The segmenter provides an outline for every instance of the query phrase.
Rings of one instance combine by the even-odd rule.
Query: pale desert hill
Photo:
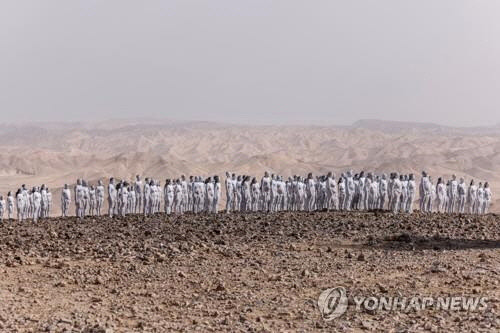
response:
[[[310,172],[323,173],[331,170],[338,174],[347,169],[374,171],[378,173],[394,171],[419,174],[425,168],[436,180],[438,176],[449,177],[454,174],[479,181],[490,181],[494,197],[493,211],[500,211],[500,201],[496,200],[500,187],[500,127],[470,128],[455,128],[431,124],[406,123],[365,120],[357,122],[351,126],[251,126],[198,122],[180,122],[164,120],[121,120],[96,123],[55,123],[11,124],[0,125],[0,193],[5,194],[9,190],[16,190],[22,183],[30,186],[44,183],[57,190],[65,183],[72,184],[78,176],[94,181],[112,176],[131,179],[136,174],[151,176],[164,182],[164,178],[184,175],[224,175],[225,171],[249,174],[259,176],[266,170],[286,176]],[[54,202],[58,205],[58,191]],[[57,206],[54,213],[60,213]]]

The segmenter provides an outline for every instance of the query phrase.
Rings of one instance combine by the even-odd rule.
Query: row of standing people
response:
[[[419,188],[420,194],[420,210],[424,212],[468,213],[473,214],[484,214],[488,213],[492,198],[492,193],[488,182],[483,183],[479,182],[477,186],[475,181],[471,180],[468,186],[463,176],[459,181],[454,174],[448,181],[440,176],[435,184],[432,179],[426,172],[422,172],[422,176]]]
[[[336,210],[388,210],[394,213],[413,213],[417,190],[420,196],[420,211],[425,212],[434,212],[487,214],[493,197],[488,183],[476,185],[472,179],[468,189],[463,178],[458,182],[455,175],[445,183],[441,177],[435,186],[424,171],[419,186],[417,186],[414,174],[402,175],[395,172],[380,175],[365,172],[355,173],[351,170],[341,174],[337,180],[332,172],[325,175],[314,177],[310,172],[306,177],[294,176],[284,180],[282,176],[266,172],[259,182],[256,177],[226,173],[226,212],[237,211],[261,211],[270,212],[287,210],[291,211]]]
[[[12,219],[14,215],[15,208],[17,212],[17,219],[21,221],[28,219],[32,219],[37,222],[39,218],[41,218],[50,216],[52,207],[52,194],[49,189],[49,188],[43,185],[29,189],[23,184],[16,192],[14,195],[9,191],[6,199],[0,194],[0,221],[4,220],[3,219],[6,212],[8,219]]]
[[[337,179],[333,173],[315,177],[310,172],[305,178],[297,175],[284,180],[282,176],[267,173],[259,180],[255,177],[226,173],[225,187],[226,197],[226,212],[272,212],[288,210],[293,211],[336,210],[389,210],[395,213],[403,212],[412,213],[417,189],[414,174],[400,175],[396,173],[378,175],[371,173],[347,171]],[[221,184],[218,176],[205,178],[192,176],[187,179],[183,176],[177,179],[167,179],[162,187],[159,181],[149,178],[142,180],[139,175],[132,181],[110,179],[107,188],[100,179],[95,186],[82,179],[78,179],[73,190],[65,183],[61,195],[61,206],[62,216],[68,216],[73,196],[75,200],[75,215],[81,218],[85,216],[100,216],[107,196],[108,209],[106,213],[110,216],[142,213],[148,215],[160,212],[163,203],[163,211],[168,214],[181,214],[187,212],[202,213],[200,212],[217,213],[221,198]],[[445,181],[440,177],[435,185],[430,177],[424,171],[418,187],[420,210],[424,212],[470,213],[487,214],[492,198],[491,190],[488,183],[476,185],[473,179],[468,187],[462,177],[459,182],[454,174],[450,180]],[[45,185],[28,190],[24,184],[13,196],[10,191],[6,201],[0,195],[0,220],[7,210],[9,220],[13,217],[16,206],[18,220],[33,219],[50,216],[52,204],[52,194]]]
[[[111,217],[118,215],[137,214],[151,215],[161,211],[162,204],[163,211],[168,214],[174,213],[179,214],[190,212],[198,213],[202,212],[217,213],[221,194],[221,188],[218,176],[204,178],[191,176],[188,182],[184,175],[177,179],[167,179],[162,187],[159,181],[151,178],[145,178],[144,182],[138,174],[134,181],[121,180],[117,181],[111,177],[106,190],[103,183],[100,179],[96,186],[90,185],[84,180],[78,179],[74,189],[75,209],[75,215],[81,218],[88,216],[101,216],[103,205],[107,196],[108,209],[107,214]],[[67,216],[72,202],[72,191],[65,183],[61,196],[62,217]]]
[[[396,177],[394,172],[388,180],[385,174],[380,176],[370,173],[366,175],[363,171],[358,174],[348,171],[338,178],[331,172],[325,175],[314,177],[311,172],[305,177],[296,175],[285,180],[279,175],[270,174],[266,172],[259,182],[255,177],[226,173],[226,211],[260,211],[271,212],[288,210],[293,211],[336,210],[362,210],[389,209],[395,212],[412,212],[416,189],[415,181],[413,175]]]

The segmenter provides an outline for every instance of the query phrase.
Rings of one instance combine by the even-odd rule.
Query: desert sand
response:
[[[497,332],[500,328],[499,304],[500,246],[499,217],[491,214],[480,217],[436,214],[394,215],[390,213],[354,212],[289,212],[273,214],[236,214],[167,216],[160,214],[146,218],[137,215],[114,219],[105,217],[80,221],[75,218],[45,220],[38,224],[14,222],[0,226],[0,270],[2,277],[0,284],[0,330],[8,332],[187,332],[337,332]],[[433,308],[390,311],[384,309],[357,311],[353,303],[356,296],[373,297],[486,297],[486,308],[466,311]],[[339,286],[346,288],[350,306],[344,314],[330,321],[323,320],[316,304],[322,290]]]
[[[438,176],[449,177],[454,174],[479,181],[489,181],[493,192],[492,211],[499,211],[500,167],[500,126],[478,128],[457,128],[421,123],[390,122],[375,120],[361,120],[350,126],[259,126],[144,119],[146,120],[116,120],[97,123],[44,123],[0,125],[0,193],[5,194],[9,190],[16,190],[22,183],[31,186],[44,183],[55,190],[55,208],[52,215],[59,215],[59,190],[65,182],[71,184],[79,177],[95,182],[99,179],[107,180],[110,176],[131,179],[137,174],[154,177],[164,183],[164,178],[194,175],[224,175],[225,171],[261,176],[265,170],[286,176],[297,174],[334,172],[339,173],[348,169],[374,171],[379,173],[395,171],[419,174],[426,169],[436,180]]]

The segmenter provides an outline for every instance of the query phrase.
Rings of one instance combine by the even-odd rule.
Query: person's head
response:
[[[102,186],[102,180],[98,180],[98,185],[101,186]]]
[[[81,179],[77,179],[77,185],[81,185],[82,181],[81,183]]]
[[[10,190],[7,195],[7,196],[11,196],[12,194]]]
[[[214,177],[214,181],[215,183],[219,183],[220,182],[219,177],[220,176],[216,175]]]
[[[437,184],[441,184],[442,183],[442,179],[440,176],[437,181]]]
[[[456,176],[454,173],[452,176],[452,180],[456,180]]]
[[[312,173],[308,173],[308,174],[307,178],[310,179],[314,178],[313,177]]]
[[[486,182],[485,181],[484,188],[489,188],[489,184],[490,183]]]
[[[136,181],[140,181],[140,176],[138,173],[136,176]]]
[[[111,177],[109,181],[110,184],[114,184],[115,181],[113,177]]]
[[[409,176],[409,180],[414,180],[414,175],[412,172]]]
[[[239,174],[237,177],[238,182],[239,181],[241,181],[241,177]]]
[[[265,171],[264,175],[265,177],[269,177],[269,172],[267,171]]]
[[[462,184],[466,181],[465,180],[462,176],[460,179],[460,184]]]
[[[230,177],[230,173],[226,171],[226,177],[229,178]]]
[[[360,178],[364,177],[365,173],[364,171],[361,171],[359,175]]]
[[[478,187],[478,188],[482,188],[482,182],[479,182]]]
[[[185,179],[185,175],[181,175],[181,180],[184,181]]]
[[[473,186],[474,184],[474,180],[472,179],[470,183],[470,186]]]
[[[422,177],[427,177],[427,173],[424,171],[422,171]]]

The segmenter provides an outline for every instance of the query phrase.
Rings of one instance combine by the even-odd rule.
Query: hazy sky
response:
[[[0,8],[0,122],[27,120],[72,120],[139,117],[143,116],[235,122],[347,124],[361,118],[372,118],[434,122],[452,125],[486,125],[500,122],[500,1],[458,0],[387,0],[261,1],[257,0],[153,1],[1,0]]]

